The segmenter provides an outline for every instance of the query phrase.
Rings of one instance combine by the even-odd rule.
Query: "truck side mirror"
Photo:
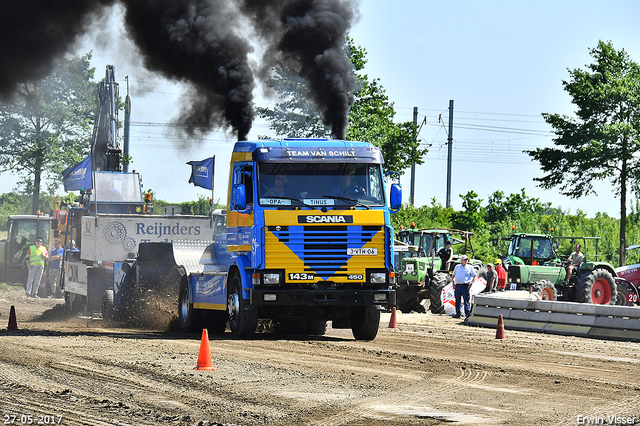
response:
[[[395,183],[391,185],[390,196],[390,209],[396,213],[401,207],[402,203],[402,188],[400,184]]]
[[[246,189],[244,184],[236,184],[234,188],[234,206],[236,210],[246,210]]]

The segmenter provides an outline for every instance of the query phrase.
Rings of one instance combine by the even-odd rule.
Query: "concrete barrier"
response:
[[[640,307],[600,305],[539,300],[534,296],[526,299],[522,294],[518,294],[518,298],[507,298],[511,292],[506,292],[501,294],[478,295],[474,296],[472,315],[467,321],[469,325],[495,328],[497,324],[497,319],[499,315],[503,316],[505,330],[518,330],[619,340],[640,341]]]

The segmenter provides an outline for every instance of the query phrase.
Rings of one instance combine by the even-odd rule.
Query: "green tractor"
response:
[[[398,284],[396,295],[397,299],[396,304],[398,309],[403,313],[416,312],[426,312],[424,301],[429,300],[428,308],[432,313],[441,314],[445,312],[442,300],[442,295],[444,287],[453,280],[451,273],[460,260],[461,255],[471,253],[469,264],[473,265],[479,276],[486,278],[486,268],[482,262],[473,258],[473,248],[471,242],[471,232],[448,229],[411,229],[402,229],[397,235],[396,255],[400,256],[397,276]],[[453,256],[448,269],[443,269],[441,260],[437,255],[438,251],[444,247],[446,241],[450,241],[453,246],[465,244]]]
[[[616,274],[612,266],[605,262],[598,262],[597,246],[599,237],[555,237],[550,235],[536,234],[513,234],[506,240],[510,241],[508,256],[504,261],[505,267],[508,267],[507,290],[526,290],[539,294],[542,300],[557,300],[598,304],[616,304],[617,292],[615,279]],[[561,259],[556,255],[561,239],[571,240],[572,249],[575,242],[581,242],[585,259],[576,273],[572,274],[571,279],[567,281],[569,262]],[[592,258],[587,246],[587,242],[595,242],[595,247]],[[563,259],[569,258],[567,254]]]

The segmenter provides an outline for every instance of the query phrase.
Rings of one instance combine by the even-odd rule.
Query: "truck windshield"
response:
[[[301,202],[309,206],[381,206],[385,204],[381,170],[379,164],[349,164],[297,163],[291,164],[271,163],[259,164],[258,185],[258,198],[261,206],[288,206],[292,207],[300,206]]]

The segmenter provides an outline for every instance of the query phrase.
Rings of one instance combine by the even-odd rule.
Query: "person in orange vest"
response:
[[[45,262],[48,256],[47,249],[43,245],[43,238],[37,238],[35,245],[30,246],[27,254],[28,258],[28,267],[29,271],[28,275],[26,292],[26,296],[33,297],[38,297],[37,295],[43,273]]]

